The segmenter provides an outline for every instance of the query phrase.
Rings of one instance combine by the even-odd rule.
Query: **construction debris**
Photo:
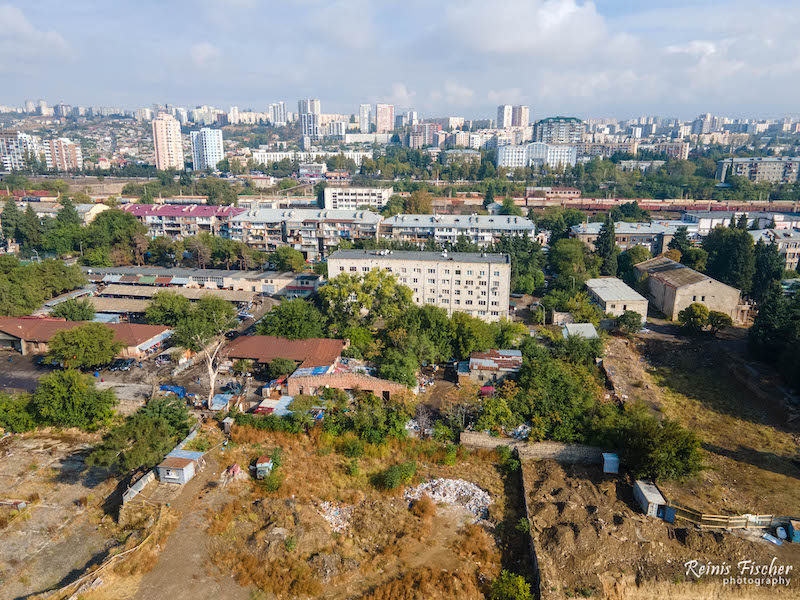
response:
[[[318,505],[317,510],[321,517],[328,522],[334,532],[341,533],[349,527],[351,517],[354,507],[349,505],[344,505],[326,501]]]
[[[467,481],[459,479],[435,479],[409,489],[404,494],[405,499],[412,501],[427,496],[436,503],[457,504],[462,506],[481,519],[488,517],[488,506],[493,502],[489,494],[477,486]]]

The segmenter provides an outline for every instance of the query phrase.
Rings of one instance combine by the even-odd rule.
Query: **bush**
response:
[[[35,428],[36,424],[34,417],[31,413],[30,400],[26,397],[15,398],[5,394],[0,394],[0,428],[13,433],[20,433],[29,431]]]
[[[359,461],[357,458],[353,458],[348,464],[346,468],[346,472],[348,476],[354,477],[358,477],[360,474],[360,470]]]
[[[618,316],[615,320],[615,329],[621,333],[628,335],[636,333],[642,329],[642,319],[640,314],[633,311],[626,310],[622,315]]]
[[[497,446],[495,450],[500,466],[510,474],[519,470],[521,466],[520,460],[516,458],[511,448],[507,446]]]
[[[491,600],[530,600],[532,597],[530,584],[521,576],[505,570],[503,570],[498,578],[492,584],[490,594]]]
[[[443,443],[447,442],[451,442],[455,440],[455,434],[452,428],[448,426],[442,421],[437,421],[434,425],[433,439],[438,442]]]
[[[276,471],[274,466],[272,471],[259,482],[265,491],[272,493],[279,491],[283,483],[283,475]]]
[[[448,466],[453,466],[457,463],[458,447],[454,445],[448,445],[445,449],[445,453],[441,463]]]
[[[337,452],[348,458],[358,458],[364,455],[364,443],[360,440],[356,438],[348,438],[341,441],[337,446]]]
[[[416,473],[417,467],[415,461],[409,461],[404,463],[392,466],[386,469],[381,476],[380,481],[383,488],[389,490],[393,490],[405,484],[408,484]]]

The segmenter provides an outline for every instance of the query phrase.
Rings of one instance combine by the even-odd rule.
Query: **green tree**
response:
[[[530,584],[521,575],[517,575],[507,570],[503,570],[497,579],[492,582],[490,596],[491,600],[531,600],[533,597]]]
[[[269,254],[269,262],[273,263],[278,271],[285,271],[300,272],[304,270],[305,266],[305,260],[301,252],[293,248],[284,246],[279,248],[274,252]]]
[[[164,325],[170,327],[175,327],[182,321],[187,318],[192,309],[191,305],[191,301],[187,298],[169,290],[165,290],[155,293],[147,307],[145,314],[145,319],[148,324],[159,325]]]
[[[279,357],[274,359],[269,363],[268,370],[269,379],[276,379],[282,376],[287,376],[292,374],[297,367],[296,361],[289,359]]]
[[[586,280],[597,275],[601,259],[597,256],[591,256],[587,246],[579,239],[561,239],[551,246],[548,258],[551,268],[557,274],[556,283],[559,288],[564,289],[577,290],[581,289]]]
[[[9,197],[0,215],[0,221],[2,224],[2,235],[8,240],[17,240],[17,231],[22,220],[22,216],[13,197]]]
[[[22,247],[29,249],[40,248],[42,241],[42,224],[39,218],[34,211],[31,203],[29,203],[19,222],[16,229],[16,235],[18,240]]]
[[[678,319],[684,330],[691,335],[698,335],[703,332],[708,323],[709,313],[709,309],[704,305],[700,303],[693,303],[686,308],[680,311],[678,315]]]
[[[773,242],[767,245],[763,240],[759,240],[754,249],[754,272],[752,285],[751,296],[756,303],[760,303],[766,292],[773,283],[781,281],[783,274],[785,263],[780,254],[777,245]]]
[[[753,239],[748,231],[737,228],[716,227],[709,234],[703,242],[703,248],[708,253],[707,272],[710,276],[739,289],[745,295],[750,292],[755,268],[755,257]]]
[[[668,245],[668,249],[676,249],[681,252],[683,256],[692,246],[691,242],[688,235],[688,228],[684,226],[678,228],[673,238]]]
[[[630,286],[634,286],[636,278],[633,267],[637,264],[651,258],[650,252],[645,246],[636,245],[626,250],[619,255],[618,260],[618,276]]]
[[[640,314],[634,311],[626,310],[615,319],[615,329],[626,335],[630,335],[636,333],[642,329],[642,318]]]
[[[50,314],[52,317],[61,318],[71,321],[90,321],[94,319],[95,313],[94,304],[88,299],[80,299],[70,298],[57,305]]]
[[[517,278],[514,290],[516,293],[533,294],[544,287],[545,280],[544,273],[539,269],[537,269],[530,274],[522,275]]]
[[[257,326],[258,334],[282,337],[289,339],[303,339],[324,337],[323,317],[320,311],[310,303],[302,299],[292,299],[283,301],[266,314]]]
[[[350,326],[359,325],[370,326],[380,319],[387,321],[397,317],[413,307],[411,289],[398,283],[396,276],[383,271],[372,271],[362,276],[356,274],[342,273],[333,278],[319,290],[323,314],[336,330],[341,331]]]
[[[73,369],[62,371],[56,371],[41,378],[33,397],[33,407],[41,422],[61,427],[76,427],[87,430],[95,430],[113,415],[112,410],[117,401],[113,390],[97,391],[91,378]]]
[[[417,358],[410,352],[394,348],[390,348],[384,352],[380,364],[378,371],[380,377],[386,379],[398,382],[410,387],[415,387],[417,383],[417,372],[419,365]]]
[[[725,327],[728,327],[732,325],[732,319],[729,314],[717,311],[710,311],[708,317],[707,322],[712,336],[716,336],[719,331]]]
[[[600,268],[601,275],[612,276],[617,276],[617,256],[618,250],[616,246],[615,225],[610,213],[607,213],[603,224],[595,242],[595,252],[602,260]]]
[[[688,267],[698,271],[705,271],[708,258],[708,253],[703,248],[689,247],[686,252],[681,255],[680,262]]]
[[[87,323],[80,326],[57,332],[48,343],[48,357],[60,363],[70,369],[90,369],[102,367],[110,363],[123,347],[122,343],[115,341],[114,331],[101,323]]]
[[[494,344],[495,339],[493,330],[489,324],[477,318],[462,312],[455,312],[451,318],[452,342],[453,351],[457,359],[467,359],[474,352],[489,350]]]
[[[185,402],[177,399],[154,398],[123,422],[111,428],[105,435],[101,444],[97,446],[87,458],[87,465],[110,469],[114,472],[127,472],[137,469],[150,469],[162,461],[164,456],[189,432],[189,416]]]
[[[512,198],[508,197],[503,199],[501,208],[498,214],[504,215],[523,216],[522,210],[515,204]]]
[[[34,416],[31,412],[32,408],[29,396],[13,397],[4,393],[0,393],[0,427],[7,432],[18,433],[23,433],[31,430],[36,427],[36,422]]]

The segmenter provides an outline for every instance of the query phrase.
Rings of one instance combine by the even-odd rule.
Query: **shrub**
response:
[[[458,451],[458,447],[454,445],[448,445],[445,449],[444,456],[442,460],[442,464],[449,466],[454,466],[457,461]]]
[[[347,464],[346,471],[347,475],[352,477],[356,477],[360,475],[360,471],[359,462],[358,458],[354,458]]]
[[[490,594],[491,600],[530,600],[532,597],[530,584],[521,576],[505,570],[503,570],[498,578],[492,584]]]
[[[409,483],[416,472],[417,467],[415,461],[410,461],[400,464],[391,466],[385,470],[380,479],[383,488],[389,490],[395,489],[402,485]]]
[[[337,452],[348,458],[358,458],[364,455],[364,443],[360,440],[356,438],[346,438],[337,445]]]
[[[279,491],[282,486],[283,482],[283,475],[278,472],[273,468],[273,471],[271,472],[260,481],[261,485],[265,491],[272,493]]]
[[[423,497],[413,502],[410,510],[413,515],[424,521],[429,521],[436,515],[436,505],[431,498],[427,496],[423,496]]]

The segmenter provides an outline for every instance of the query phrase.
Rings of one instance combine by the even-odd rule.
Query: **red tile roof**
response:
[[[0,317],[0,331],[28,342],[48,342],[56,333],[86,324],[85,322],[71,322],[62,320],[43,318],[20,318]],[[127,347],[135,347],[168,330],[166,326],[123,323],[104,323],[103,326],[110,328],[115,334],[115,340],[123,344]]]
[[[225,217],[238,215],[246,209],[230,206],[185,205],[158,205],[136,204],[129,204],[122,207],[121,210],[132,213],[137,217],[155,216],[168,217]]]
[[[303,340],[292,340],[271,336],[256,335],[239,337],[228,345],[228,356],[235,359],[239,358],[256,360],[261,363],[268,363],[277,358],[285,358],[301,362],[300,367],[315,367],[328,366],[334,363],[340,356],[345,347],[345,341],[340,339],[326,339],[314,338]]]

